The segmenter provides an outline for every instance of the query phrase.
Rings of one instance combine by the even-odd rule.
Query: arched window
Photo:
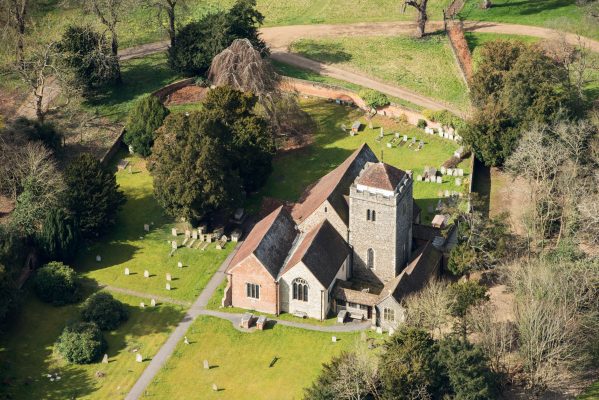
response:
[[[292,286],[292,298],[295,300],[308,301],[308,291],[309,289],[308,284],[303,278],[298,278],[293,281]]]
[[[372,210],[371,213],[371,220],[374,221],[376,220],[376,214],[375,210]]]
[[[370,269],[374,269],[374,250],[371,248],[370,247],[367,251],[367,267]]]
[[[369,221],[371,218],[371,212],[369,208],[367,211],[367,220]]]

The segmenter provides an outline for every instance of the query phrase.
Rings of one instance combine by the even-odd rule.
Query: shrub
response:
[[[427,127],[427,123],[426,120],[422,119],[419,119],[417,123],[417,127],[423,129]]]
[[[101,330],[113,330],[119,326],[120,324],[128,319],[128,314],[124,304],[114,298],[111,294],[104,292],[100,292],[94,294],[87,299],[83,305],[81,316],[83,321],[95,323]]]
[[[390,104],[390,101],[386,95],[382,93],[375,90],[369,89],[364,89],[359,92],[359,96],[363,99],[367,106],[373,109],[386,106]]]
[[[145,157],[149,156],[155,139],[155,131],[161,126],[169,111],[157,97],[150,95],[140,98],[135,104],[131,111],[129,112],[124,139],[125,143],[133,148],[135,152]]]
[[[99,359],[105,351],[107,345],[99,328],[93,323],[80,322],[65,327],[56,344],[56,349],[68,362],[78,364],[89,364]]]
[[[435,122],[434,117],[434,111],[433,111],[429,109],[423,109],[421,113],[426,119],[430,121]]]
[[[38,141],[43,143],[47,147],[55,152],[61,149],[62,136],[57,131],[53,124],[47,123],[43,123],[23,117],[19,117],[11,124],[9,129],[15,134],[22,135],[28,141]]]
[[[35,276],[34,284],[35,292],[42,301],[58,306],[73,303],[79,300],[80,296],[79,289],[79,284],[76,273],[73,269],[60,262],[50,262],[38,270]]]

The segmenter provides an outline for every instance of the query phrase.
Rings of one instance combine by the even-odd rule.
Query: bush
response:
[[[51,123],[43,123],[23,117],[18,117],[10,126],[9,131],[17,135],[21,135],[28,141],[38,141],[43,143],[47,147],[53,151],[57,152],[61,147],[62,137]]]
[[[56,344],[56,349],[68,362],[78,364],[89,364],[99,359],[105,351],[107,345],[99,328],[93,323],[81,322],[65,327]]]
[[[34,282],[35,292],[42,301],[58,306],[73,303],[78,301],[80,297],[80,285],[77,278],[76,272],[71,268],[59,262],[50,262],[37,271]]]
[[[154,142],[156,130],[161,126],[169,111],[157,97],[150,95],[140,98],[129,113],[125,129],[124,142],[133,148],[135,152],[144,157],[149,156]]]
[[[419,119],[417,123],[417,127],[421,129],[423,129],[427,127],[427,123],[426,120],[422,119]]]
[[[115,175],[110,171],[104,168],[96,158],[90,154],[82,154],[67,167],[65,174],[65,180],[68,188],[66,199],[67,206],[72,212],[78,222],[83,237],[96,237],[105,231],[114,224],[117,212],[126,200],[124,194],[118,190]]]
[[[359,92],[359,96],[363,99],[367,106],[374,109],[386,106],[390,104],[390,101],[386,95],[382,93],[375,90],[369,89],[364,89]]]
[[[104,292],[100,292],[94,294],[87,299],[83,305],[81,316],[83,321],[95,323],[101,330],[113,330],[119,326],[120,324],[128,319],[128,313],[124,304],[114,298],[111,294]]]

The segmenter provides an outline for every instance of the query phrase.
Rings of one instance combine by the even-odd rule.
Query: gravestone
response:
[[[170,283],[167,283],[165,287],[167,291],[170,291],[171,290],[171,286]]]
[[[408,135],[403,135],[403,141],[406,142],[408,141]]]
[[[171,244],[172,250],[177,250],[178,247],[176,239],[175,241],[172,241]]]
[[[392,143],[388,142],[387,144],[387,148],[392,148],[393,147]]]
[[[129,268],[125,268],[124,273],[127,277],[128,276],[130,275],[130,271]]]
[[[380,129],[380,138],[383,138],[384,136],[384,130],[382,126]]]
[[[188,339],[187,336],[184,336],[184,342],[187,346],[188,345],[190,344]]]
[[[436,182],[439,184],[442,184],[442,178],[441,176],[437,176],[436,178]]]
[[[429,176],[425,177],[424,181],[426,182],[430,182],[430,178],[428,177]]]
[[[398,132],[395,133],[395,138],[399,138],[398,139],[400,138],[400,133]]]
[[[462,184],[462,179],[460,178],[456,178],[455,183],[456,186],[461,186]]]
[[[459,170],[458,168],[458,176],[463,177],[464,175],[464,170],[460,168]]]
[[[189,230],[185,230],[185,238],[190,238],[191,236],[191,231]]]
[[[388,334],[390,335],[388,336],[392,336],[394,333],[395,332],[393,328],[389,328]]]
[[[166,280],[168,281],[172,281],[172,277],[170,273],[166,273]]]
[[[145,278],[149,278],[150,275],[148,270],[144,270],[144,276]]]
[[[446,171],[447,175],[452,176],[453,174],[453,169],[451,168],[447,168]]]
[[[217,385],[214,383],[212,385],[212,390],[216,392],[219,390]]]
[[[144,224],[144,231],[149,232],[150,228],[149,224]]]
[[[418,175],[416,180],[418,181],[422,181],[423,179],[424,178],[420,175]]]
[[[140,308],[145,308],[145,303],[144,302],[140,302]]]
[[[180,260],[177,264],[178,269],[179,268],[183,268],[183,264]]]
[[[441,165],[440,170],[441,174],[444,175],[446,174],[446,167],[442,166]]]
[[[140,363],[143,362],[143,358],[141,354],[137,353],[139,354],[136,354],[136,362]]]
[[[172,234],[172,236],[177,236],[177,228],[172,228],[171,232]]]
[[[332,336],[332,342],[335,343],[337,342],[337,337],[336,336]]]
[[[96,261],[99,262],[101,261],[101,256],[100,255],[96,255]]]
[[[203,368],[207,370],[211,368],[210,367],[208,362],[209,361],[205,359],[203,362]]]
[[[450,190],[445,190],[444,193],[444,197],[447,198],[451,196],[450,192],[448,191]]]
[[[108,364],[108,355],[106,354],[104,354],[102,361],[103,364]]]
[[[198,234],[197,230],[194,229],[192,232],[192,238],[195,240],[199,239],[198,238]]]
[[[381,334],[383,333],[382,328],[383,327],[376,327],[376,333]]]
[[[150,305],[153,307],[157,306],[156,305],[156,300],[153,298],[152,297]]]

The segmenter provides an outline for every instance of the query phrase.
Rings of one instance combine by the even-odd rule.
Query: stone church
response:
[[[439,229],[419,223],[420,210],[413,200],[413,180],[411,174],[379,161],[368,145],[364,144],[339,166],[306,189],[299,202],[288,207],[280,206],[255,225],[232,260],[226,272],[228,281],[222,304],[277,315],[283,312],[322,320],[333,314],[344,314],[350,318],[371,320],[372,324],[387,329],[394,328],[404,320],[402,299],[420,289],[431,279],[440,273],[448,241]]]

